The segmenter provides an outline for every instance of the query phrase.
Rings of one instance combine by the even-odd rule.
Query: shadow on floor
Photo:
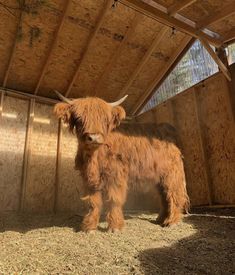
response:
[[[184,219],[184,223],[188,223],[197,229],[197,233],[189,237],[181,239],[174,244],[166,247],[160,248],[150,249],[143,251],[139,254],[139,258],[144,274],[214,274],[221,274],[225,275],[230,274],[235,274],[235,209],[228,210],[216,210],[212,211],[204,210],[196,210],[197,214],[190,215]]]

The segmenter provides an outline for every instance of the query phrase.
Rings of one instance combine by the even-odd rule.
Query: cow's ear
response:
[[[62,119],[64,123],[69,123],[71,115],[70,109],[71,105],[67,103],[57,103],[54,108],[54,112],[57,117],[58,118]]]
[[[121,122],[124,118],[125,120],[126,115],[125,110],[120,106],[115,106],[117,107],[113,107],[112,112],[113,120],[112,118],[113,124],[113,128],[114,128],[120,125]]]

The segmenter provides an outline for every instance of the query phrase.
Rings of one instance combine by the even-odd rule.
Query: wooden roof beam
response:
[[[176,3],[169,7],[167,11],[169,15],[173,16],[176,13],[182,10],[191,5],[198,0],[182,0],[177,2]]]
[[[115,51],[111,58],[111,59],[108,63],[103,72],[96,85],[94,95],[100,94],[99,93],[102,82],[106,75],[110,72],[111,68],[115,65],[117,59],[120,55],[121,52],[126,45],[129,38],[133,33],[138,24],[142,19],[144,17],[138,13],[137,12],[127,32],[124,37],[119,46]]]
[[[234,39],[235,41],[235,28],[233,28],[228,32],[227,32],[223,38],[224,43],[228,43],[233,42]]]
[[[113,4],[113,0],[106,0],[106,2],[105,6],[102,10],[98,20],[95,27],[93,31],[88,39],[88,42],[83,52],[80,60],[75,72],[69,85],[65,94],[66,97],[68,97],[71,90],[78,76],[79,70],[81,66],[88,54],[90,47],[92,44],[100,28],[104,21],[106,15],[112,4]]]
[[[191,44],[195,39],[187,36],[187,37],[184,38],[181,44],[171,56],[163,68],[153,81],[150,84],[137,102],[133,107],[131,110],[131,115],[135,115],[136,114],[140,111],[147,101],[155,92],[157,87],[164,77],[169,71],[169,70],[188,45],[190,42],[190,46]]]
[[[18,20],[16,33],[14,39],[13,45],[11,51],[10,56],[7,67],[4,77],[2,87],[6,87],[7,84],[8,78],[10,71],[15,55],[16,49],[18,38],[18,34],[21,27],[22,22],[22,18],[23,14],[22,10],[20,10],[20,14]]]
[[[235,13],[235,3],[232,3],[223,8],[223,9],[216,12],[208,16],[203,20],[202,20],[196,24],[196,27],[199,29],[203,28],[220,21],[226,18],[234,13]]]
[[[69,1],[64,1],[66,2],[62,17],[55,32],[55,35],[52,43],[49,49],[46,60],[45,64],[43,66],[39,79],[35,88],[34,92],[35,96],[37,94],[42,81],[47,69],[49,65],[49,63],[51,59],[52,53],[55,48],[56,47],[59,35],[60,32],[62,28],[66,18],[66,16],[68,12],[71,1],[72,0],[67,0]]]
[[[125,95],[135,79],[146,63],[159,43],[161,42],[165,35],[168,29],[168,27],[164,26],[160,32],[156,36],[150,47],[135,70],[132,74],[128,81],[124,87],[119,95],[118,95],[119,97]],[[180,4],[177,8],[175,7],[172,12],[172,15],[174,15],[178,12],[178,8],[179,10],[183,8]]]
[[[168,29],[169,28],[165,26],[161,29],[160,33],[157,33],[153,42],[138,65],[130,77],[118,96],[119,97],[121,97],[126,94],[128,90],[131,86],[133,82],[136,78],[144,66],[147,62],[159,43],[161,42],[163,38],[166,34]]]
[[[119,0],[121,3],[142,13],[162,23],[171,27],[173,27],[194,37],[199,39],[202,38],[207,41],[211,44],[219,48],[222,44],[222,42],[219,38],[213,37],[207,34],[200,30],[195,29],[195,28],[188,24],[165,13],[162,11],[141,1],[135,0]]]
[[[231,81],[231,76],[229,71],[228,70],[228,69],[220,59],[214,51],[213,49],[207,41],[203,39],[200,39],[200,40],[202,44],[214,60],[217,64],[220,69],[226,78],[230,81]]]

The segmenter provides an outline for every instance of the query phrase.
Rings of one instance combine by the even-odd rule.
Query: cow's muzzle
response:
[[[84,137],[84,142],[88,145],[102,145],[104,143],[104,139],[102,135],[101,134],[87,133],[85,135],[84,133],[83,139]]]

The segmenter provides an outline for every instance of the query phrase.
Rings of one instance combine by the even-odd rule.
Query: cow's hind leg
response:
[[[96,230],[99,220],[101,212],[102,204],[102,193],[100,192],[95,192],[95,193],[88,195],[86,199],[87,199],[89,206],[89,212],[84,218],[82,223],[81,230],[85,232],[89,232],[95,230]]]
[[[122,208],[126,200],[127,187],[125,182],[125,184],[117,186],[118,185],[110,186],[109,187],[107,191],[107,214],[106,219],[108,223],[108,231],[114,232],[119,231],[123,228],[124,224],[124,218]]]
[[[180,221],[183,212],[187,206],[189,201],[188,196],[186,191],[184,175],[185,174],[179,175],[176,173],[171,173],[165,177],[164,177],[158,188],[160,194],[161,200],[161,208],[159,216],[157,222],[163,226],[169,226],[176,223]]]

